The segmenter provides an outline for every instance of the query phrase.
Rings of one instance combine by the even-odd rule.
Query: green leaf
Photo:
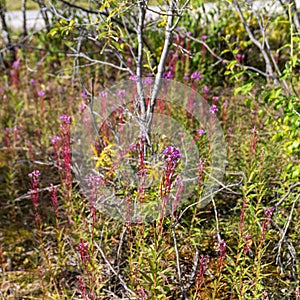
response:
[[[123,51],[121,47],[118,43],[113,40],[111,40],[112,45],[120,52],[124,52]]]
[[[49,37],[53,37],[59,33],[60,32],[60,28],[56,27],[54,27],[54,29],[53,27],[47,35]]]
[[[101,33],[97,36],[97,39],[100,40],[107,35],[107,32],[103,32]]]
[[[248,82],[250,83],[246,83],[246,84],[235,89],[234,94],[235,97],[238,93],[240,93],[243,95],[246,95],[247,94],[252,90],[254,86],[254,82]]]
[[[154,281],[151,273],[148,275],[144,272],[141,270],[138,271],[146,278],[149,283],[153,283]]]

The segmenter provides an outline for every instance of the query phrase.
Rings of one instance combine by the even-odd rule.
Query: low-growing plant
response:
[[[236,299],[299,298],[299,142],[298,57],[299,43],[291,6],[286,6],[288,14],[268,16],[266,12],[244,11],[240,3],[232,0],[234,11],[220,7],[211,13],[211,18],[194,11],[194,15],[185,13],[172,32],[173,40],[163,69],[159,62],[168,16],[163,10],[156,20],[146,20],[142,42],[132,42],[136,28],[130,23],[123,27],[122,20],[137,17],[116,1],[102,1],[99,10],[104,23],[76,14],[71,18],[71,11],[54,16],[60,23],[32,38],[31,43],[20,44],[14,62],[0,77],[1,120],[0,179],[1,192],[0,233],[0,295],[5,298],[72,299]],[[193,104],[187,96],[185,107],[167,104],[159,98],[153,111],[174,119],[192,136],[199,153],[195,165],[197,184],[188,198],[179,203],[183,185],[188,184],[179,177],[185,158],[184,148],[171,144],[166,136],[152,136],[152,150],[160,160],[158,164],[149,164],[150,148],[146,148],[147,136],[142,134],[117,158],[119,144],[114,143],[115,134],[127,120],[121,109],[109,115],[89,149],[94,173],[86,180],[90,193],[85,193],[77,177],[81,167],[71,162],[78,153],[71,151],[77,141],[70,133],[99,94],[103,111],[108,103],[104,101],[103,85],[110,86],[117,80],[130,77],[134,83],[142,77],[141,67],[147,75],[155,75],[183,82],[202,95],[211,119],[219,118],[227,141],[226,169],[223,180],[203,204],[212,164],[209,132],[187,111]],[[150,204],[157,201],[161,210],[157,219],[151,222],[141,222],[127,214],[124,223],[107,213],[101,199],[107,189],[118,192],[118,200],[130,205],[136,201]],[[138,186],[129,185],[122,175],[129,165],[137,178]],[[139,1],[137,11],[147,10],[146,1]],[[144,60],[136,61],[133,55],[142,50]],[[78,12],[80,4],[63,3]],[[170,215],[163,213],[166,208],[170,208]],[[149,176],[154,185],[147,186]],[[128,111],[134,112],[134,104]]]

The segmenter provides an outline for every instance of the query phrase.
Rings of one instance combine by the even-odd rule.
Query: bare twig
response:
[[[2,27],[2,35],[5,41],[6,47],[10,52],[10,60],[12,64],[15,60],[15,56],[16,54],[13,46],[12,45],[10,34],[7,26],[5,13],[6,13],[5,1],[0,1],[0,19]],[[1,57],[2,59],[2,56]],[[4,66],[4,63],[3,64]]]
[[[27,25],[26,10],[26,4],[27,0],[22,0],[22,6],[23,22],[23,36],[27,36]]]
[[[266,48],[269,56],[270,57],[274,67],[279,77],[282,75],[278,65],[271,50],[266,33],[266,25],[263,24],[263,21],[261,15],[260,17],[254,9],[253,12],[258,22],[263,39],[262,44],[262,48]],[[277,78],[274,78],[276,84],[281,83],[283,87],[287,94],[290,94],[289,88],[285,80],[283,79],[282,78],[279,82]]]
[[[50,25],[50,21],[49,17],[47,13],[47,8],[43,0],[37,0],[38,6],[39,4],[41,14],[43,18],[44,22],[46,26],[47,32],[49,32],[51,28]]]
[[[182,282],[181,271],[179,258],[179,254],[177,244],[177,242],[175,230],[175,224],[173,224],[172,227],[172,232],[174,244],[176,258],[176,262],[178,278],[182,293],[182,299],[188,299],[186,293],[186,291],[184,287]]]
[[[275,75],[272,67],[271,62],[264,47],[261,42],[258,41],[254,36],[251,30],[246,21],[242,12],[238,1],[234,0],[232,2],[236,9],[239,16],[248,35],[250,39],[253,43],[261,52],[265,61],[267,78],[271,78],[270,77],[274,80],[276,80],[276,76]]]
[[[126,71],[132,74],[132,72],[130,68],[126,67],[122,67],[122,63],[121,61],[120,66],[114,64],[106,61],[96,60],[91,58],[85,54],[81,52],[76,54],[76,51],[74,48],[70,48],[75,52],[74,54],[67,54],[67,56],[86,58],[85,59],[96,64],[100,64],[109,66],[122,71]]]
[[[200,251],[199,246],[197,246],[193,261],[193,265],[191,274],[189,278],[189,281],[185,288],[186,292],[190,289],[194,282],[195,277],[197,273],[198,262],[199,258]]]
[[[100,246],[95,241],[94,244],[100,253],[103,259],[115,276],[117,276],[117,277],[124,288],[124,289],[132,295],[136,295],[135,294],[127,285],[120,274],[117,273],[114,269],[111,264],[106,257]]]
[[[279,0],[279,1],[285,12],[288,17],[289,17],[289,8],[286,7],[288,6],[290,7],[292,12],[293,12],[293,23],[295,27],[296,32],[299,32],[300,28],[300,23],[297,11],[297,8],[296,1],[292,0],[286,0],[287,2],[287,4],[284,3],[284,0]]]
[[[116,299],[114,300],[120,299],[121,300],[125,298],[121,298],[116,295],[116,294],[111,291],[107,290],[108,289],[103,288],[103,291],[106,292],[112,296],[114,297],[110,299]]]
[[[168,11],[170,15],[171,16],[168,16],[167,24],[165,30],[165,38],[162,52],[160,58],[156,76],[155,75],[155,80],[153,89],[151,95],[150,104],[148,105],[146,118],[147,122],[147,128],[149,128],[152,121],[152,117],[155,104],[158,93],[160,88],[162,76],[165,66],[167,57],[171,43],[174,17],[175,4],[175,0],[171,0],[169,6]]]
[[[231,187],[238,186],[241,184],[239,183],[235,184],[231,184],[226,186],[224,186],[215,191],[211,191],[211,193],[200,199],[200,200],[189,205],[181,212],[176,221],[176,225],[180,223],[179,222],[180,220],[187,210],[188,210],[192,207],[202,203],[203,202],[211,197],[211,196],[216,194],[225,189],[227,189]]]
[[[212,192],[210,195],[211,195],[211,201],[213,205],[215,218],[216,224],[217,236],[218,244],[220,244],[222,240],[220,234],[219,222],[217,209],[213,196]]]
[[[139,1],[138,3],[139,15],[137,33],[138,46],[138,50],[136,64],[137,86],[138,96],[138,100],[140,108],[140,117],[142,122],[144,123],[145,122],[146,114],[145,116],[146,110],[146,105],[145,101],[144,96],[142,81],[142,71],[143,49],[143,34],[144,26],[145,14],[145,10],[144,1]]]
[[[219,60],[217,63],[223,62],[221,63],[226,63],[226,64],[230,62],[230,61],[223,58],[218,55],[203,41],[191,36],[189,36],[190,39],[199,43],[205,47],[210,53],[213,56]],[[260,70],[254,67],[250,66],[243,65],[238,63],[236,63],[235,66],[250,70],[260,74],[261,75],[265,77],[268,77],[268,75],[267,73]]]
[[[283,196],[281,200],[278,201],[275,205],[276,209],[283,201],[285,201],[291,192],[294,188],[300,186],[300,182],[298,182],[294,184],[289,187],[287,193]]]
[[[29,199],[31,196],[32,192],[30,191],[26,192],[28,193],[21,195],[23,196],[18,197],[13,200],[13,203],[18,202],[25,199]],[[49,186],[50,187],[41,188],[37,190],[38,192],[39,193],[45,191],[51,191],[51,187]],[[61,184],[56,184],[58,185],[54,185],[54,188],[57,188],[61,186]]]
[[[171,29],[172,32],[177,26],[179,22],[183,15],[184,11],[188,5],[190,1],[191,0],[186,0],[186,1],[182,6],[181,8],[177,7],[175,10],[175,11],[177,10],[180,12],[177,14],[174,13],[174,17],[176,16],[177,18],[174,23],[172,28]],[[177,4],[178,6],[178,1]]]
[[[282,233],[280,241],[279,241],[277,246],[278,248],[278,250],[276,258],[276,263],[278,264],[280,261],[281,250],[282,244],[284,240],[289,226],[292,219],[292,217],[296,203],[300,197],[300,194],[298,194],[298,195],[293,202],[292,207],[290,211],[290,213],[284,229],[280,231],[282,232]]]
[[[127,229],[126,227],[125,227],[122,233],[121,234],[121,235],[118,247],[117,254],[117,262],[118,262],[120,258],[120,254],[123,243],[124,237],[126,233]]]

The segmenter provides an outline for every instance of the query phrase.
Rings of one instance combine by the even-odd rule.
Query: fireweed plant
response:
[[[139,166],[135,169],[140,185],[138,191],[122,183],[115,183],[124,199],[144,201],[160,198],[162,202],[173,206],[171,215],[151,223],[118,222],[101,211],[99,204],[104,187],[116,176],[109,146],[109,134],[102,148],[95,145],[94,165],[106,171],[107,177],[93,174],[86,180],[92,192],[87,196],[82,193],[73,175],[77,171],[71,163],[71,128],[81,110],[87,108],[90,96],[79,83],[68,78],[74,65],[71,56],[64,57],[79,20],[72,24],[62,22],[65,30],[71,30],[67,44],[63,44],[63,38],[48,37],[42,33],[32,37],[30,48],[25,40],[10,66],[2,73],[0,80],[1,119],[0,178],[1,193],[0,230],[0,294],[3,298],[72,299],[299,299],[299,220],[298,137],[299,127],[299,101],[294,92],[299,93],[298,37],[294,30],[292,10],[286,6],[289,17],[283,15],[263,18],[266,24],[260,24],[254,14],[243,13],[257,40],[261,41],[260,32],[266,33],[270,47],[268,56],[273,55],[281,75],[265,78],[261,51],[250,40],[238,14],[221,8],[217,21],[204,22],[208,15],[195,11],[199,18],[192,18],[192,14],[186,14],[174,33],[172,46],[164,72],[164,77],[181,81],[202,95],[210,107],[210,113],[221,120],[227,143],[227,168],[223,184],[205,208],[195,201],[178,208],[177,203],[184,183],[178,175],[181,165],[184,148],[168,144],[167,140],[157,142],[162,158],[162,172],[156,192],[147,188],[146,179],[151,170],[144,155],[142,138],[122,154],[136,160]],[[93,75],[96,92],[116,80],[130,77],[120,69],[116,71],[106,65],[98,69],[91,65],[76,69],[84,82],[90,83]],[[197,166],[198,183],[195,192],[201,194],[209,168],[209,155],[204,156],[206,129],[198,126],[194,133],[198,142],[203,147]],[[149,30],[149,40],[155,49],[159,49],[163,40],[160,29],[165,19],[162,15],[155,31]],[[112,52],[120,48],[128,66],[135,66],[129,49],[120,36]],[[82,40],[83,50],[98,59],[99,48]],[[155,74],[150,54],[144,62],[146,70]],[[285,92],[285,86],[279,86],[272,79],[288,83],[291,94]],[[34,53],[33,46],[45,45],[50,45]],[[158,103],[161,112],[170,108]],[[169,202],[168,197],[173,190],[177,191]],[[77,63],[87,58],[76,57]],[[57,55],[48,49],[60,51]],[[110,28],[101,28],[104,33]],[[261,31],[266,25],[267,32]]]

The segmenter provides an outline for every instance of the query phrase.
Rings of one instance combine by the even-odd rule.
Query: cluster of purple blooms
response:
[[[195,131],[200,135],[201,135],[205,134],[205,130],[203,129],[199,129]]]
[[[28,174],[28,176],[34,180],[37,180],[39,176],[40,178],[41,174],[39,170],[34,170],[34,171]]]
[[[37,213],[37,208],[39,204],[38,202],[39,194],[38,186],[39,184],[39,179],[38,179],[41,175],[40,171],[38,170],[34,170],[34,171],[28,174],[28,175],[32,180],[31,184],[30,185],[30,197],[33,203],[36,210],[36,215],[35,215],[37,223],[38,221],[39,223],[39,217]]]
[[[119,90],[117,93],[117,95],[121,98],[123,98],[126,94],[126,90]]]
[[[64,114],[64,116],[63,114],[60,118],[62,122],[66,124],[70,124],[71,120],[71,117]]]
[[[101,91],[99,94],[100,97],[105,98],[107,97],[107,92],[105,91]]]
[[[39,90],[37,93],[38,96],[40,97],[44,97],[46,94],[47,93],[43,90]]]
[[[174,164],[175,166],[182,157],[182,154],[181,156],[179,148],[175,148],[174,146],[168,146],[164,151],[163,153],[166,157],[166,161],[168,162],[172,162],[173,166]]]
[[[204,77],[198,72],[200,71],[196,71],[191,74],[191,79],[196,80],[196,81],[201,79]]]
[[[214,104],[209,108],[211,109],[209,109],[212,114],[216,114],[216,113],[218,110],[217,106]]]
[[[150,76],[152,75],[150,74],[149,73],[148,77],[142,78],[141,79],[141,80],[143,84],[148,84],[148,85],[153,83],[153,78],[149,77]],[[128,79],[136,82],[138,81],[138,77],[135,75],[131,75],[128,77],[130,78]]]
[[[173,79],[174,77],[172,71],[168,70],[170,71],[165,71],[163,74],[163,78],[168,79]]]
[[[93,174],[90,174],[87,179],[88,183],[88,186],[91,187],[100,186],[100,185],[102,181],[102,180],[101,176]]]

